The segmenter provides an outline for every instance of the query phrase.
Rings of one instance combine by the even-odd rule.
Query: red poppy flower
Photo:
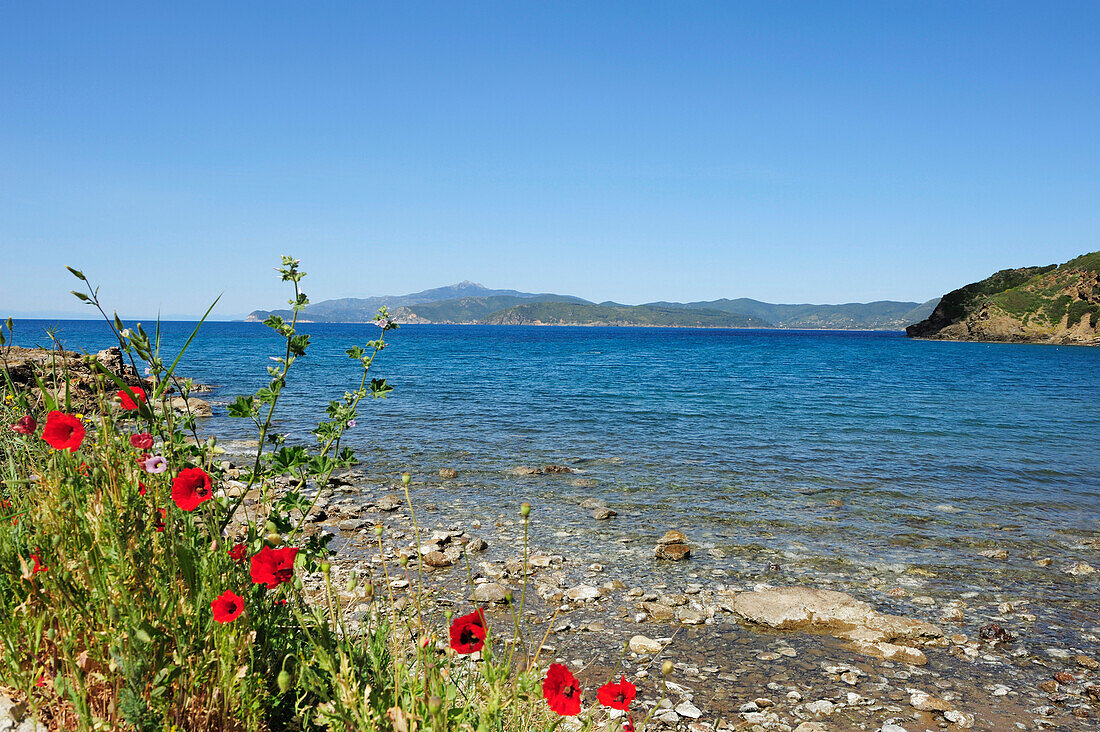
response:
[[[85,429],[81,420],[72,415],[54,410],[47,415],[47,421],[41,437],[52,447],[58,450],[68,449],[72,453],[78,449],[85,436]]]
[[[81,462],[77,469],[77,471],[80,475],[87,476],[90,474],[90,469],[86,462]]]
[[[145,495],[147,490],[145,485],[143,482],[139,481],[138,486],[139,484],[139,493],[140,497]]]
[[[19,434],[27,435],[35,432],[37,428],[37,422],[32,416],[26,415],[18,420],[15,424],[10,425],[11,430]]]
[[[121,401],[121,405],[124,410],[131,411],[139,409],[139,405],[146,402],[147,399],[145,391],[141,388],[135,386],[130,388],[137,400],[132,399],[126,390],[118,390],[118,396]]]
[[[143,451],[151,449],[153,445],[153,438],[151,434],[147,433],[141,433],[139,434],[132,434],[129,438],[130,444],[135,448]]]
[[[156,509],[158,515],[153,526],[157,532],[164,532],[166,528],[165,519],[166,521],[167,510],[163,508]]]
[[[266,546],[262,550],[251,558],[250,573],[252,581],[256,584],[263,584],[272,590],[293,577],[293,567],[298,548],[294,547],[284,547],[276,550]]]
[[[624,675],[619,683],[610,682],[600,687],[597,692],[598,701],[603,705],[611,708],[626,711],[636,695],[636,686],[626,680]]]
[[[172,497],[177,506],[182,510],[190,512],[196,509],[199,505],[212,497],[211,478],[202,468],[194,467],[182,470],[172,482]]]
[[[582,689],[573,675],[564,665],[553,663],[549,668],[543,683],[543,694],[551,710],[562,716],[572,716],[578,714],[581,709],[581,699]]]
[[[229,549],[227,553],[232,560],[236,562],[242,562],[247,556],[247,545],[244,543],[238,543]]]
[[[479,608],[471,613],[454,619],[450,627],[450,645],[458,654],[468,654],[476,652],[482,649],[487,633],[483,609]]]
[[[226,623],[231,622],[241,615],[244,609],[244,602],[242,598],[234,592],[228,590],[211,602],[214,620],[220,623]]]
[[[41,564],[39,553],[35,552],[30,555],[33,565],[31,575],[47,571],[49,567]]]
[[[623,732],[635,732],[632,716],[628,715],[628,719],[623,726]]]

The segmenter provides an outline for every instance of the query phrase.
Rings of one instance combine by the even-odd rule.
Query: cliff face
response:
[[[1100,251],[1082,256],[1064,264],[1001,271],[984,280],[946,294],[928,318],[905,329],[909,337],[948,340],[1100,345]]]

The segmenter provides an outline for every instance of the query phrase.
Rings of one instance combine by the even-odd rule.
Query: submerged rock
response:
[[[444,467],[439,470],[439,477],[443,479],[452,479],[457,477],[457,472],[454,468]]]
[[[677,561],[687,559],[690,555],[691,550],[687,538],[682,532],[675,530],[668,531],[659,539],[655,548],[655,556],[659,559],[663,559]]]

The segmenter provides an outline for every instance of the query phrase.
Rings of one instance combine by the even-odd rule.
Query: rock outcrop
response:
[[[1100,252],[1093,252],[1063,264],[1000,271],[985,280],[968,285],[945,295],[928,318],[907,328],[907,336],[918,338],[944,340],[1100,345]]]
[[[763,589],[736,595],[731,602],[732,611],[744,621],[781,630],[804,630],[826,634],[849,642],[849,648],[858,653],[918,665],[926,663],[926,657],[915,645],[941,638],[943,633],[935,626],[922,620],[878,613],[868,604],[841,592],[804,587],[784,587]]]
[[[15,386],[35,399],[42,399],[36,376],[44,384],[49,394],[62,404],[68,399],[73,411],[91,412],[97,408],[97,377],[98,371],[93,362],[97,362],[124,382],[126,386],[148,388],[149,384],[124,357],[119,347],[112,347],[99,352],[89,360],[82,354],[68,350],[12,347],[2,349],[6,368]],[[117,391],[117,386],[109,379],[103,387],[104,392],[111,394]]]

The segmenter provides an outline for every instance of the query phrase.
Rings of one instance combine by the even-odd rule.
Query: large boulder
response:
[[[922,620],[878,613],[868,604],[838,591],[795,586],[791,587],[768,588],[736,595],[729,604],[733,613],[744,621],[781,630],[805,630],[827,634],[850,642],[849,647],[859,653],[921,665],[926,662],[923,653],[907,646],[942,637],[942,632],[935,626]]]

